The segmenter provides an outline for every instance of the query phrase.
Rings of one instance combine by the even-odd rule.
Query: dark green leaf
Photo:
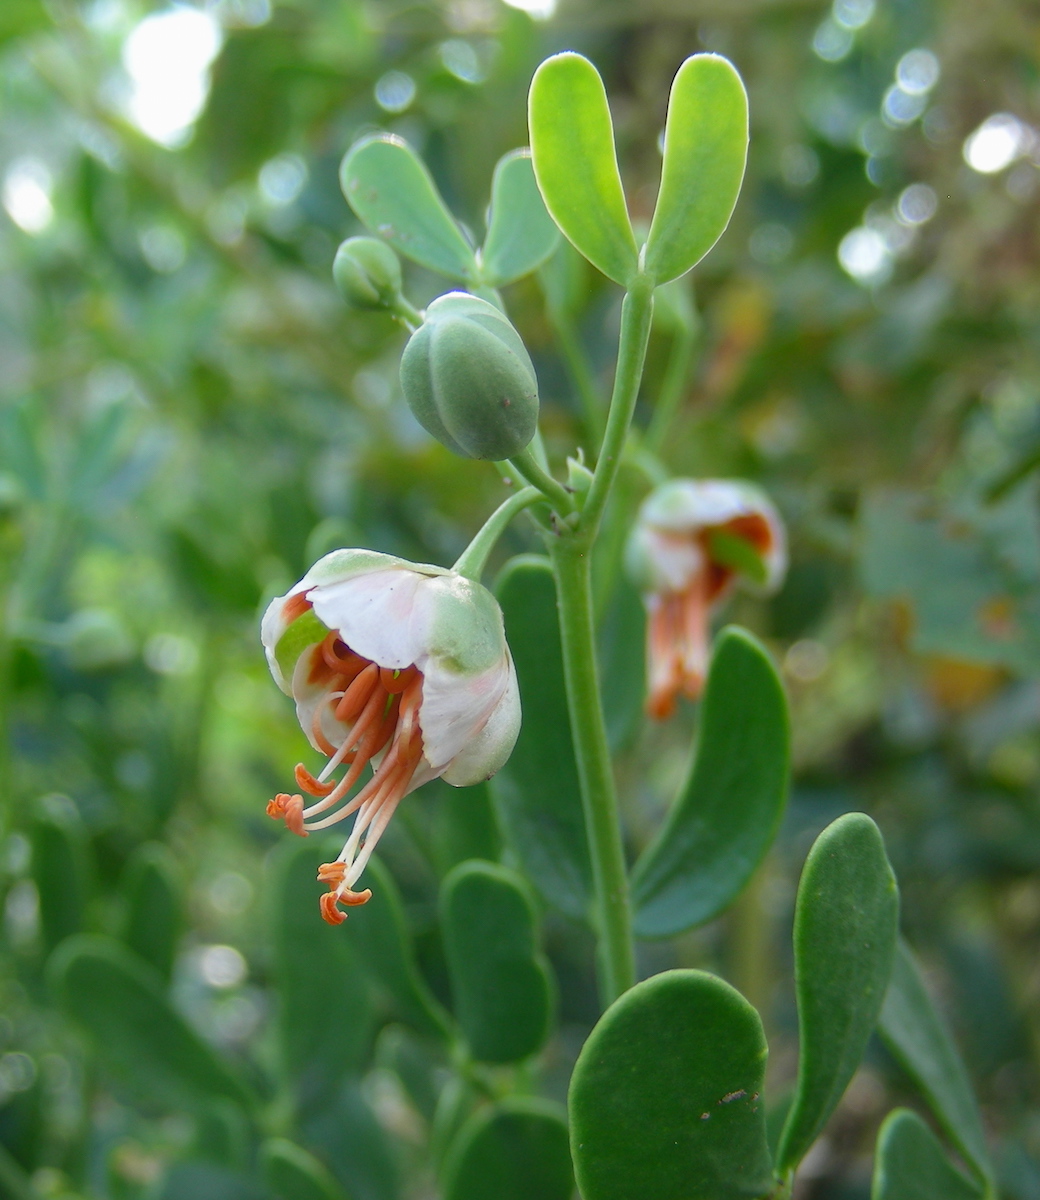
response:
[[[879,1019],[879,1030],[886,1043],[924,1094],[948,1136],[982,1179],[992,1178],[992,1171],[977,1103],[962,1060],[946,1027],[929,996],[912,953],[904,941],[900,940],[894,960],[891,978]]]
[[[500,1063],[518,1061],[538,1051],[548,1036],[553,989],[548,964],[537,948],[536,913],[521,878],[508,868],[492,863],[473,861],[460,864],[443,882],[440,906],[444,942],[451,981],[455,1014],[474,1059]]]
[[[271,1138],[262,1145],[260,1152],[260,1164],[264,1180],[276,1200],[344,1200],[344,1192],[322,1163],[304,1149],[283,1138]]]
[[[685,60],[675,77],[670,94],[665,136],[661,186],[646,247],[646,268],[661,284],[683,274],[704,257],[725,230],[736,203],[744,173],[748,143],[748,99],[739,74],[726,59],[714,54],[697,54]]]
[[[361,140],[346,154],[340,172],[341,186],[348,202],[370,231],[385,239],[403,255],[452,279],[464,282],[477,279],[478,269],[474,253],[443,201],[426,167],[402,139],[388,134],[376,134]]]
[[[522,868],[548,903],[573,917],[583,917],[588,910],[591,879],[579,784],[564,689],[562,655],[557,618],[555,585],[549,560],[535,556],[521,556],[510,561],[499,576],[495,591],[503,610],[506,633],[516,668],[523,711],[523,723],[514,752],[491,783],[503,831]]]
[[[497,164],[493,178],[488,232],[481,254],[481,278],[486,286],[499,287],[532,272],[553,253],[560,241],[559,231],[547,212],[535,179],[529,150],[518,150],[505,155]]]
[[[65,796],[51,794],[38,803],[29,827],[32,850],[32,876],[38,892],[41,929],[46,949],[51,950],[66,937],[82,930],[84,913],[90,894],[91,866],[86,832],[79,814],[71,800]]]
[[[575,1066],[570,1091],[571,1143],[579,1189],[584,1200],[734,1200],[766,1194],[775,1183],[766,1141],[764,1106],[760,1097],[767,1050],[759,1015],[736,990],[715,977],[699,971],[674,969],[638,984],[608,1009],[586,1042]]]
[[[166,981],[170,978],[183,920],[182,884],[176,861],[168,848],[161,843],[154,842],[141,845],[130,858],[124,872],[121,890],[126,906],[123,940],[132,951],[155,968]]]
[[[373,984],[385,1018],[398,1020],[425,1035],[440,1039],[449,1035],[450,1021],[419,974],[400,896],[392,876],[378,860],[373,858],[366,870],[365,885],[374,892],[368,903],[353,912],[339,932],[350,941],[358,962],[362,962]]]
[[[331,926],[321,919],[317,902],[325,888],[316,881],[317,863],[338,853],[339,845],[326,844],[324,857],[319,840],[310,837],[306,841],[286,840],[279,849],[272,867],[271,908],[274,948],[274,974],[279,987],[278,1028],[282,1061],[298,1102],[306,1106],[324,1103],[350,1067],[360,1066],[371,1043],[374,1019],[368,979],[352,943],[341,928]]]
[[[445,1168],[444,1200],[570,1200],[574,1188],[565,1115],[559,1106],[534,1098],[512,1097],[474,1115],[462,1129],[451,1148]]]
[[[789,752],[788,716],[782,685],[765,649],[747,632],[730,626],[717,639],[702,703],[697,749],[689,777],[657,838],[638,861],[633,877],[636,933],[643,937],[669,936],[714,917],[731,902],[747,882],[773,840],[786,802]]]
[[[249,1106],[252,1099],[231,1071],[172,1008],[163,993],[161,976],[112,939],[80,934],[58,948],[49,967],[53,990],[64,1011],[90,1035],[103,1063],[148,1101],[175,1108],[185,1105],[203,1106],[218,1095]]]
[[[939,1141],[920,1117],[908,1109],[897,1109],[890,1113],[882,1125],[878,1136],[871,1195],[871,1200],[979,1200],[982,1192],[950,1163]]]
[[[529,97],[529,127],[535,173],[547,209],[566,237],[592,264],[614,281],[625,286],[637,271],[638,256],[617,163],[612,122],[603,83],[593,63],[571,51],[552,56],[540,65],[532,80]]]
[[[898,892],[878,827],[863,813],[848,813],[827,827],[814,843],[806,862],[798,889],[794,935],[795,964],[800,1033],[798,1081],[795,1098],[782,1135],[777,1159],[783,1173],[793,1172],[829,1118],[861,1060],[868,1039],[876,1023],[891,971],[897,936]]]

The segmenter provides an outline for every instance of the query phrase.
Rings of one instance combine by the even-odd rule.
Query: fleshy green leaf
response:
[[[59,946],[49,967],[52,987],[64,1011],[91,1036],[103,1063],[147,1100],[175,1108],[182,1105],[205,1106],[217,1095],[248,1105],[251,1099],[239,1080],[171,1006],[163,993],[160,975],[113,940],[98,936],[78,935]]]
[[[893,965],[892,974],[879,1019],[879,1030],[886,1043],[924,1094],[946,1133],[967,1161],[985,1181],[993,1176],[977,1103],[963,1063],[950,1034],[931,1000],[909,947],[900,939]]]
[[[455,1014],[474,1059],[500,1063],[522,1060],[539,1050],[548,1035],[552,1000],[552,985],[548,964],[538,949],[536,915],[521,878],[507,868],[493,863],[473,861],[461,864],[444,880],[440,906],[446,956],[451,980]]]
[[[767,1193],[775,1182],[766,1140],[764,1106],[760,1097],[767,1049],[759,1015],[737,991],[716,977],[694,970],[673,970],[638,984],[612,1005],[597,1024],[578,1057],[570,1088],[571,1143],[577,1181],[584,1200],[744,1200]]]
[[[398,1020],[425,1035],[440,1039],[449,1035],[450,1021],[419,973],[400,895],[392,876],[378,860],[373,858],[367,867],[363,885],[372,889],[372,898],[362,907],[355,910],[339,932],[349,940],[357,958],[369,973],[384,1019]]]
[[[701,707],[697,750],[689,777],[659,834],[636,865],[633,880],[636,934],[643,937],[667,937],[713,918],[737,896],[765,854],[776,833],[786,803],[789,751],[788,715],[782,685],[765,649],[747,632],[730,626],[717,639]]]
[[[794,934],[795,969],[800,1032],[798,1085],[781,1138],[777,1161],[783,1173],[794,1170],[829,1118],[861,1060],[868,1039],[876,1023],[891,971],[897,936],[898,892],[878,827],[863,813],[848,813],[822,831],[809,853],[798,888]]]
[[[271,1138],[260,1149],[260,1164],[265,1182],[276,1200],[344,1200],[344,1192],[326,1168],[306,1150],[283,1138]]]
[[[370,231],[385,239],[403,255],[454,280],[471,281],[478,277],[478,268],[473,250],[445,205],[426,167],[405,142],[395,135],[377,134],[362,139],[345,155],[340,172],[341,186],[348,203]]]
[[[52,795],[44,798],[37,804],[29,826],[30,841],[32,849],[31,872],[39,897],[40,924],[45,946],[51,950],[66,937],[82,930],[84,913],[90,893],[91,866],[86,831],[74,803],[66,796]]]
[[[132,951],[155,968],[166,981],[170,977],[183,922],[182,884],[176,861],[168,848],[162,842],[144,843],[130,858],[124,872],[121,891],[127,907],[122,939]]]
[[[612,122],[602,79],[593,64],[580,54],[568,51],[546,59],[535,72],[529,93],[529,128],[535,174],[547,209],[561,230],[583,256],[613,281],[625,285],[637,271],[638,251],[628,214],[617,162]]]
[[[982,1192],[952,1165],[936,1137],[922,1119],[909,1109],[895,1109],[884,1121],[878,1135],[871,1194],[871,1200],[979,1200]]]
[[[493,178],[488,232],[481,254],[481,272],[483,283],[490,287],[500,287],[529,273],[550,257],[560,242],[559,231],[547,212],[535,179],[529,150],[517,150],[505,155],[496,166]]]
[[[374,1017],[367,976],[348,936],[321,919],[317,902],[325,887],[316,881],[317,863],[338,854],[339,845],[328,845],[324,856],[317,838],[285,840],[278,849],[271,867],[270,893],[274,956],[273,966],[279,997],[277,1024],[282,1065],[291,1083],[297,1102],[305,1107],[323,1104],[350,1068],[361,1065],[372,1040]],[[330,1005],[330,995],[343,998],[339,1004]]]
[[[536,1098],[512,1097],[475,1114],[460,1131],[450,1150],[445,1168],[444,1200],[570,1200],[574,1187],[568,1142],[568,1132],[564,1115],[557,1105]]]
[[[523,711],[523,724],[511,757],[490,783],[505,836],[525,872],[548,903],[575,918],[587,914],[591,889],[591,875],[569,717],[562,685],[563,670],[554,581],[549,560],[536,556],[520,556],[510,561],[499,576],[495,590],[504,614],[506,634],[516,668]]]
[[[739,74],[728,60],[715,54],[698,54],[686,59],[675,76],[670,95],[666,125],[661,185],[646,248],[646,269],[660,284],[682,275],[704,257],[726,229],[736,203],[744,173],[748,144],[748,99]]]

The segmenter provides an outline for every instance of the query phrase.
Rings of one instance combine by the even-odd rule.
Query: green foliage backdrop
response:
[[[493,785],[456,791],[436,781],[408,800],[382,846],[376,899],[338,931],[318,922],[312,853],[286,844],[263,810],[307,747],[264,665],[256,631],[263,606],[330,548],[352,544],[446,565],[457,557],[499,495],[491,473],[454,458],[415,424],[398,391],[402,331],[383,315],[348,313],[331,282],[336,245],[362,230],[338,186],[340,159],[361,135],[389,130],[420,152],[447,204],[481,243],[495,162],[527,141],[526,92],[539,61],[562,48],[586,53],[605,77],[629,205],[637,227],[654,212],[668,85],[686,54],[717,50],[738,66],[751,98],[749,173],[730,228],[695,276],[660,293],[637,423],[674,474],[748,477],[768,488],[790,527],[792,570],[776,598],[735,600],[726,614],[765,639],[791,700],[793,789],[776,845],[733,909],[696,931],[640,943],[640,975],[681,969],[625,1003],[660,1006],[706,988],[725,1013],[737,1002],[690,969],[721,974],[761,1010],[769,1043],[767,1134],[776,1144],[796,1082],[798,1017],[790,951],[798,874],[815,835],[839,814],[861,809],[878,821],[901,888],[903,929],[964,1052],[1006,1197],[1029,1200],[1040,1194],[1040,554],[1035,468],[1040,462],[1037,205],[1040,188],[1040,19],[1027,0],[741,0],[566,0],[544,21],[495,0],[218,0],[204,9],[220,43],[196,74],[206,104],[171,147],[141,132],[147,89],[126,39],[158,7],[136,0],[8,0],[0,6],[0,900],[0,1196],[180,1200],[502,1198],[523,1163],[540,1163],[537,1196],[566,1198],[571,1187],[559,1106],[598,1009],[582,915],[589,885],[564,714],[545,690],[547,575],[537,560],[513,562],[498,584],[522,684],[535,700],[527,739]],[[550,456],[592,437],[616,339],[620,292],[566,247],[504,294],[537,368]],[[630,862],[645,853],[644,888],[668,901],[668,861],[652,835],[688,770],[695,709],[660,728],[641,719],[643,616],[627,584],[597,594],[609,728],[626,792]],[[941,1090],[944,1034],[929,1062],[906,1062],[891,992],[883,1030],[806,1165],[802,1194],[823,1200],[866,1198],[876,1130],[895,1103],[916,1104],[915,1077]],[[488,1032],[480,985],[458,968],[458,946],[483,936],[461,910],[473,894],[508,924],[512,1046]],[[906,1112],[885,1124],[891,1154],[933,1154],[931,1134]],[[969,1167],[983,1153],[960,1075],[949,1128]],[[471,1079],[452,1074],[440,1041],[454,1011],[480,1065]],[[409,265],[408,293],[423,305],[446,288],[443,277]],[[647,907],[642,932],[658,939],[690,924]],[[825,1105],[803,1079],[797,1104],[805,1132]],[[609,1140],[586,1066],[583,1120]],[[623,518],[645,485],[626,469],[615,502]],[[539,548],[518,522],[495,561]],[[621,546],[606,539],[598,578],[612,581]],[[934,1187],[973,1189],[936,1158]],[[732,897],[694,897],[705,920]],[[736,634],[724,652],[751,655]]]

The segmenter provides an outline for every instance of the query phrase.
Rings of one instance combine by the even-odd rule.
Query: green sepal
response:
[[[286,680],[291,681],[297,662],[306,649],[323,641],[330,631],[318,618],[312,609],[308,609],[289,624],[279,639],[275,649],[275,658],[278,666]]]
[[[617,163],[612,121],[603,82],[593,64],[581,55],[570,51],[547,58],[534,73],[529,94],[529,128],[535,174],[547,209],[565,236],[588,261],[617,283],[626,286],[638,271],[638,252],[628,212]]]
[[[766,562],[747,538],[742,538],[722,528],[708,529],[707,536],[709,552],[712,559],[721,565],[726,566],[743,575],[753,583],[763,587],[768,581],[768,568]]]

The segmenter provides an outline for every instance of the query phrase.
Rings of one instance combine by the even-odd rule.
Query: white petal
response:
[[[475,675],[464,676],[447,669],[436,660],[430,659],[424,680],[420,724],[423,733],[424,755],[435,769],[443,770],[463,753],[469,742],[481,733],[510,685],[512,670],[511,659],[506,655],[495,666]]]
[[[521,723],[521,705],[514,667],[510,657],[508,680],[500,698],[483,727],[454,758],[442,777],[452,786],[468,786],[488,779],[497,772],[509,757],[519,734]]]
[[[351,650],[383,667],[399,669],[415,664],[421,667],[428,643],[427,629],[429,618],[428,606],[420,602],[421,592],[430,577],[408,569],[392,568],[370,572],[342,581],[312,588],[309,597],[320,620],[330,628],[338,630],[342,639]]]

